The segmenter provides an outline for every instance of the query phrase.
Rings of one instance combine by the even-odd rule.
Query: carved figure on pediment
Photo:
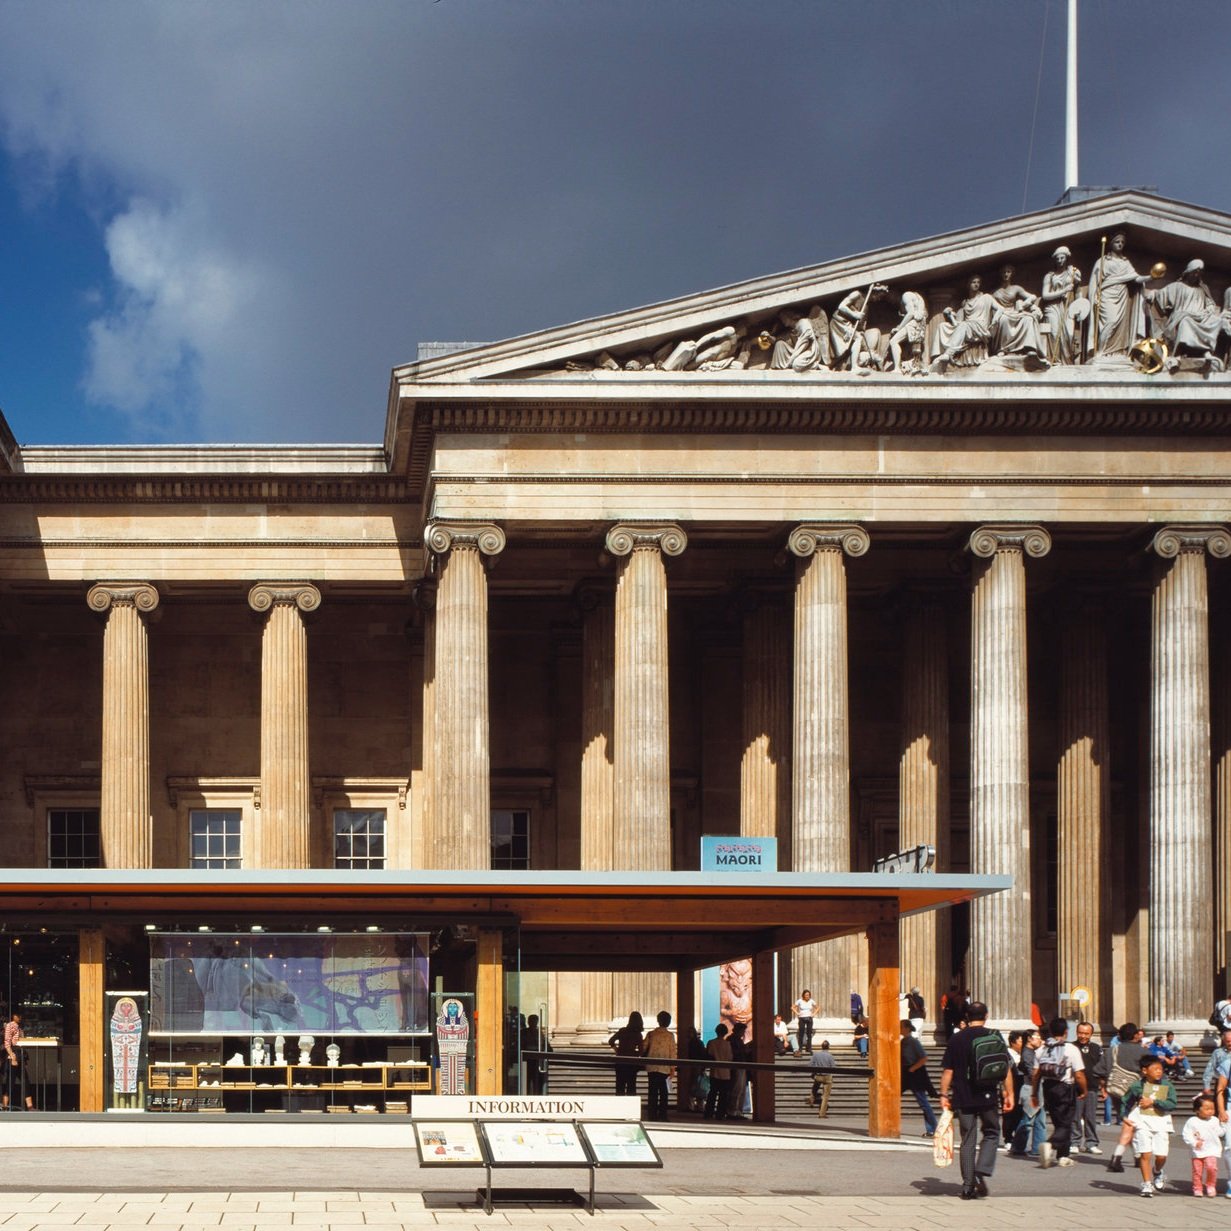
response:
[[[922,372],[922,346],[926,335],[928,316],[926,303],[922,295],[913,291],[905,291],[901,299],[901,322],[889,336],[888,343],[890,358],[886,369],[895,369],[903,374],[916,375]],[[904,367],[902,351],[903,343],[908,347],[909,355]]]
[[[828,365],[830,358],[829,320],[821,305],[814,305],[806,315],[792,309],[783,310],[779,317],[788,332],[788,337],[775,341],[769,366],[774,369],[802,372]]]
[[[1011,265],[1004,265],[1000,271],[1001,285],[991,294],[998,308],[993,318],[992,350],[997,354],[1025,356],[1027,370],[1045,368],[1051,366],[1043,354],[1043,344],[1039,328],[1042,312],[1036,297],[1014,282],[1015,268]]]
[[[1053,268],[1044,275],[1040,297],[1046,334],[1047,356],[1052,364],[1069,365],[1076,363],[1080,352],[1078,342],[1080,319],[1069,311],[1077,300],[1081,279],[1081,271],[1071,263],[1071,250],[1062,244],[1052,254]]]
[[[1138,273],[1125,255],[1126,239],[1123,233],[1116,233],[1093,267],[1088,294],[1094,306],[1090,350],[1100,356],[1127,355],[1134,342],[1145,335],[1144,299],[1139,291],[1149,277]]]
[[[743,325],[727,325],[704,335],[696,340],[685,339],[675,344],[664,358],[659,359],[663,349],[655,353],[656,365],[665,371],[702,370],[717,370],[730,366],[731,361],[738,352],[745,330]]]
[[[867,317],[873,303],[883,298],[888,292],[888,286],[874,283],[865,291],[856,289],[845,296],[830,319],[830,341],[833,369],[838,370],[848,365],[853,373],[864,374],[871,368],[881,368],[881,330],[867,326]]]
[[[943,373],[947,367],[974,367],[988,359],[988,350],[993,334],[993,324],[999,308],[993,296],[982,289],[982,277],[976,274],[968,280],[966,297],[958,309],[946,308],[943,313],[943,319],[936,333],[933,345],[937,348],[931,367],[934,372]]]
[[[1174,355],[1202,358],[1215,362],[1214,353],[1222,337],[1231,333],[1231,318],[1226,309],[1219,308],[1203,279],[1204,263],[1198,258],[1188,263],[1180,279],[1157,290],[1144,292],[1152,305],[1165,315],[1161,333]]]

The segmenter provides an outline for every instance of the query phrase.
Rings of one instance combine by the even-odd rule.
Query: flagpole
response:
[[[1066,97],[1065,182],[1066,193],[1079,185],[1078,159],[1078,108],[1077,85],[1077,17],[1078,0],[1068,0]]]

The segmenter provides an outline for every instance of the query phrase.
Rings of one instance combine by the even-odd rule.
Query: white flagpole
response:
[[[1066,106],[1065,175],[1065,191],[1075,189],[1079,183],[1078,160],[1078,108],[1077,85],[1077,16],[1078,0],[1068,0]]]

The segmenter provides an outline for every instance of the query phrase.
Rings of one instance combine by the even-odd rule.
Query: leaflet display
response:
[[[478,1136],[476,1123],[472,1121],[417,1121],[414,1126],[420,1165],[426,1166],[473,1166],[484,1165],[486,1161]]]
[[[565,1122],[521,1121],[482,1121],[480,1128],[487,1146],[492,1166],[524,1167],[545,1166],[590,1166],[590,1159],[574,1124]]]

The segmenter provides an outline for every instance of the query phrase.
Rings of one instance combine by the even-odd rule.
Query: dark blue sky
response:
[[[22,442],[379,441],[390,367],[413,358],[418,340],[496,339],[1049,206],[1062,191],[1065,0],[477,0],[211,0],[0,0],[0,406]],[[1164,196],[1231,210],[1231,5],[1221,0],[1081,0],[1081,179],[1088,184],[1155,185]]]

